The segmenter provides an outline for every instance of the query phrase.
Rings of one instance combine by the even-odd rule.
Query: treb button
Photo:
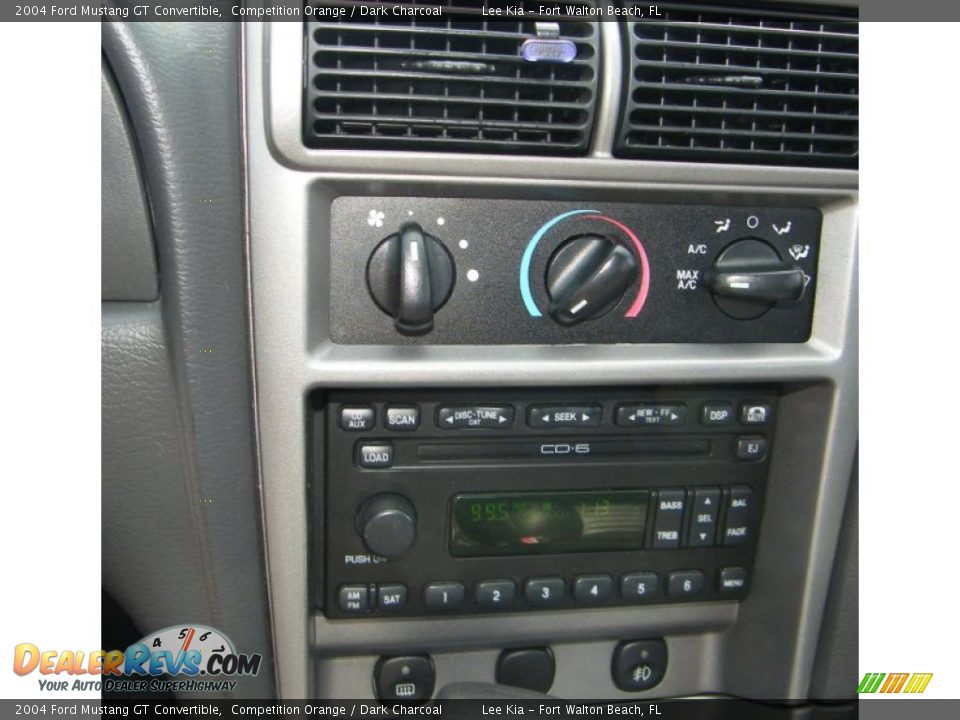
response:
[[[602,413],[602,408],[598,405],[580,405],[546,406],[537,405],[529,407],[528,414],[528,425],[533,428],[568,427],[595,427],[600,425]]]
[[[685,500],[686,494],[684,490],[662,490],[658,492],[654,528],[653,549],[671,549],[680,547],[680,535],[685,506]]]

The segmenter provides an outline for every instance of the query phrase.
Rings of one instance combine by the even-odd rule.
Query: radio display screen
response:
[[[450,530],[450,553],[457,557],[501,556],[642,549],[650,492],[639,490],[611,490],[606,491],[566,491],[527,493],[464,494],[455,496],[452,500]]]

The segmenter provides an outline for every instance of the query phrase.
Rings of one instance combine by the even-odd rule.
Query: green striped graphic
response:
[[[857,693],[875,693],[886,675],[885,673],[866,673],[858,686]]]

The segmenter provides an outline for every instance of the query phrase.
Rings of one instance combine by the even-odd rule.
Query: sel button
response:
[[[720,499],[720,490],[716,488],[701,488],[694,491],[693,510],[688,539],[688,546],[693,547],[708,547],[713,545],[715,540],[717,519],[719,511]]]

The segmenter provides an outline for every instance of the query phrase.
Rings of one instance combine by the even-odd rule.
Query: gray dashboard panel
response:
[[[150,490],[156,494],[166,487],[189,523],[178,528],[194,546],[198,560],[184,563],[180,580],[205,599],[201,609],[210,624],[227,634],[241,651],[264,655],[261,673],[238,684],[234,696],[255,698],[273,696],[272,658],[259,503],[248,320],[240,114],[240,30],[237,23],[177,22],[102,23],[102,48],[120,89],[143,159],[144,178],[155,213],[155,229],[161,278],[159,309],[178,429],[176,449],[182,462],[182,487],[169,487],[178,477]],[[125,582],[150,585],[143,577],[163,570],[145,550],[136,560],[108,570],[109,574],[126,573]],[[150,507],[144,509],[137,545],[156,544],[166,529]],[[140,614],[144,632],[160,629],[167,616]],[[193,621],[192,617],[180,617],[176,623]],[[119,514],[125,508],[110,506]]]
[[[560,674],[552,692],[560,696],[615,696],[608,673],[584,683],[568,669],[603,656],[606,668],[612,643],[623,632],[665,634],[672,657],[690,659],[684,672],[671,674],[651,695],[727,692],[752,697],[803,699],[807,696],[856,438],[857,386],[856,296],[857,172],[618,161],[597,141],[589,158],[574,160],[305,150],[300,143],[300,29],[294,23],[248,24],[245,35],[247,139],[255,354],[266,538],[280,695],[287,698],[346,694],[370,698],[369,669],[380,651],[437,649],[438,683],[482,679],[499,647],[555,639],[572,660]],[[600,377],[604,384],[636,384],[774,381],[785,385],[781,417],[793,418],[779,427],[771,478],[780,492],[770,492],[764,516],[754,595],[746,603],[582,612],[576,627],[548,615],[498,616],[495,621],[449,619],[384,624],[332,623],[308,608],[305,395],[314,388],[592,385]],[[675,345],[355,347],[332,344],[328,332],[329,205],[336,196],[391,193],[493,198],[605,199],[609,201],[795,204],[820,208],[824,215],[818,293],[811,340],[800,345]],[[615,33],[606,32],[606,67],[614,67],[619,54]],[[600,123],[616,117],[616,93],[604,93]]]
[[[124,106],[109,68],[104,65],[101,70],[101,299],[117,301],[149,301],[158,298],[158,283],[156,257],[149,207],[140,171],[136,142],[128,122]]]

